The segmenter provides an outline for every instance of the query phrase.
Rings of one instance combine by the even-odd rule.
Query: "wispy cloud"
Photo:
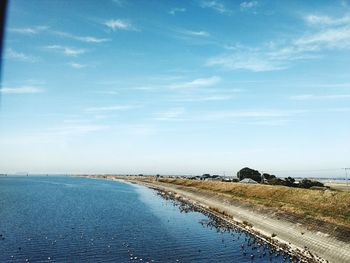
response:
[[[55,35],[63,37],[72,39],[83,42],[88,43],[101,43],[110,41],[110,39],[106,38],[99,38],[92,36],[79,36],[71,34],[71,33],[59,31],[51,31],[51,33],[55,34]]]
[[[268,125],[272,126],[283,125],[287,123],[291,119],[289,118],[308,112],[305,110],[293,110],[273,109],[239,110],[213,111],[200,112],[189,114],[186,112],[185,108],[179,107],[180,108],[175,108],[155,114],[154,120],[165,121],[200,121],[198,122],[227,121],[236,120],[243,121],[247,124],[262,125]]]
[[[332,112],[346,112],[344,113],[350,112],[350,107],[343,107],[341,108],[333,108],[327,109],[327,111]]]
[[[285,60],[278,57],[274,57],[267,53],[259,50],[255,51],[244,50],[240,50],[229,54],[225,54],[207,59],[206,66],[220,66],[226,69],[233,70],[247,70],[255,72],[259,72],[281,70],[287,68],[287,64]]]
[[[11,32],[17,33],[30,35],[34,35],[42,32],[48,29],[48,27],[46,26],[33,26],[35,27],[31,27],[15,28],[9,28],[8,31]]]
[[[182,120],[180,117],[185,113],[185,109],[183,108],[174,108],[167,111],[161,112],[156,114],[154,119],[156,120],[163,121],[167,121]]]
[[[225,46],[230,52],[209,58],[206,62],[206,66],[220,66],[226,69],[233,70],[245,70],[257,72],[283,70],[289,68],[295,61],[302,60],[319,59],[323,55],[322,51],[325,49],[350,49],[350,26],[343,25],[348,19],[347,15],[338,19],[327,17],[317,16],[311,16],[307,19],[316,23],[315,21],[322,21],[325,26],[320,29],[314,30],[311,32],[295,38],[277,42],[271,42],[262,44],[258,47],[246,47],[239,44],[231,46]]]
[[[6,59],[10,59],[15,60],[26,62],[33,62],[37,61],[37,58],[31,55],[30,55],[20,52],[13,50],[15,49],[9,48],[6,50],[5,57]]]
[[[302,49],[309,50],[317,51],[321,50],[325,48],[332,49],[350,49],[350,13],[340,17],[333,17],[326,15],[316,15],[312,14],[304,16],[304,19],[308,25],[316,26],[311,28],[313,29],[317,28],[316,32],[309,33],[299,38],[294,41],[294,45]]]
[[[87,65],[74,62],[71,62],[67,64],[73,68],[77,69],[81,69],[87,67]]]
[[[256,1],[243,1],[245,2],[241,2],[240,7],[243,9],[250,9],[255,7],[258,6],[258,2]]]
[[[93,107],[92,107],[85,109],[85,111],[90,112],[100,112],[117,111],[121,111],[128,110],[140,107],[141,106],[133,105],[113,105],[111,106]]]
[[[174,99],[174,101],[179,102],[205,102],[222,101],[229,100],[233,98],[233,96],[227,95],[214,95],[210,96],[192,96],[180,98]]]
[[[148,91],[155,91],[160,89],[162,87],[158,86],[137,86],[135,87],[134,87],[129,88],[133,90]]]
[[[322,95],[308,94],[305,94],[301,95],[291,96],[290,99],[295,100],[325,100],[342,99],[346,99],[350,98],[350,94],[336,94]]]
[[[290,120],[284,119],[273,119],[271,120],[260,120],[248,122],[247,124],[261,126],[284,126],[290,123]]]
[[[225,111],[209,112],[202,116],[203,119],[208,120],[218,120],[222,119],[241,118],[268,118],[285,117],[292,116],[303,113],[306,111],[304,110],[279,110],[274,109],[270,110],[264,110],[242,111]]]
[[[82,54],[86,53],[86,51],[85,49],[81,49],[70,47],[58,45],[50,45],[45,47],[46,49],[55,50],[60,52],[67,56],[70,56],[75,57]]]
[[[341,25],[345,25],[350,24],[350,14],[344,15],[346,16],[334,18],[327,15],[321,15],[309,14],[305,16],[304,19],[308,24],[318,26],[322,26],[326,25],[328,26]]]
[[[175,88],[173,89],[182,88],[195,88],[211,86],[218,84],[221,80],[221,78],[217,76],[211,76],[213,77],[205,78],[201,78],[195,79],[191,81],[178,83],[173,84],[169,85],[169,88]]]
[[[200,2],[200,6],[203,8],[209,8],[215,10],[217,12],[224,14],[224,13],[227,14],[231,13],[231,10],[226,7],[222,2],[214,0],[203,0],[201,1]]]
[[[337,48],[350,49],[350,27],[342,27],[340,28],[329,28],[316,33],[310,34],[299,38],[295,41],[295,45],[304,49],[313,50],[318,51],[323,48]]]
[[[112,19],[107,21],[103,24],[113,31],[122,30],[135,30],[135,29],[129,21],[121,19]]]
[[[194,31],[186,30],[182,32],[185,34],[195,36],[207,37],[210,36],[210,35],[211,34],[206,31]]]
[[[119,95],[120,93],[119,91],[111,90],[97,90],[99,91],[94,91],[94,93],[102,94],[111,95]]]
[[[20,87],[4,87],[0,89],[0,92],[4,94],[27,94],[40,93],[44,92],[44,90],[40,88],[33,86],[22,86]]]
[[[350,49],[350,15],[346,15],[338,18],[334,18],[327,16],[308,15],[302,18],[309,24],[322,25],[322,28],[311,28],[304,35],[287,39],[283,39],[275,42],[273,41],[254,47],[249,47],[240,44],[223,46],[230,51],[207,59],[206,66],[220,66],[229,70],[246,70],[256,72],[283,70],[288,68],[295,64],[296,61],[301,60],[319,59],[323,57],[325,49]]]
[[[89,133],[96,132],[108,129],[110,127],[106,125],[86,124],[81,124],[79,125],[75,124],[73,125],[64,125],[57,127],[56,127],[49,129],[49,135],[58,136],[77,135],[81,135]]]
[[[10,33],[11,32],[30,35],[35,35],[44,32],[55,35],[63,37],[68,38],[87,43],[101,43],[106,42],[111,40],[107,38],[99,38],[92,36],[82,36],[76,35],[66,32],[61,31],[53,30],[46,26],[32,26],[34,27],[13,28],[8,29]]]
[[[171,9],[168,13],[172,15],[174,15],[179,12],[186,12],[186,8],[175,8]]]

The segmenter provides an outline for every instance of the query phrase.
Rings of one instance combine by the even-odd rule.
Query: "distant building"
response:
[[[251,184],[258,184],[256,181],[250,178],[246,178],[242,180],[241,179],[240,183]]]

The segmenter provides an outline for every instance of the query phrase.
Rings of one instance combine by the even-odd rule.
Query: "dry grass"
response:
[[[308,216],[330,222],[350,226],[350,192],[326,191],[292,188],[281,186],[259,185],[251,185],[236,183],[232,183],[208,181],[200,181],[183,179],[161,178],[160,182],[198,189],[228,195],[234,199],[275,208],[277,208],[282,211],[291,212],[295,214],[300,214],[304,216]],[[148,181],[153,179],[145,177],[141,178],[137,176],[136,180]]]

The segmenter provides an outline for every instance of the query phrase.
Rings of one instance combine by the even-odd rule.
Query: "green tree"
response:
[[[299,183],[299,187],[304,188],[311,188],[313,186],[324,187],[324,184],[318,181],[306,179],[304,179]]]
[[[275,178],[277,177],[274,175],[272,175],[267,173],[263,173],[262,177],[265,179],[269,181]]]
[[[237,176],[239,180],[244,180],[242,179],[248,178],[252,179],[257,182],[261,182],[262,177],[261,176],[260,172],[256,170],[246,167],[237,172]]]
[[[295,179],[291,177],[287,177],[286,179],[285,177],[285,185],[291,187],[297,186],[293,183],[295,183]]]

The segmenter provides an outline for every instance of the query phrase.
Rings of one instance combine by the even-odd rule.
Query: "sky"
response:
[[[185,1],[75,0],[15,0],[9,2],[2,67],[0,118],[0,173],[69,173],[184,174],[193,175],[207,173],[233,175],[244,166],[280,175],[344,176],[342,168],[350,166],[350,1],[266,1],[183,0]]]

